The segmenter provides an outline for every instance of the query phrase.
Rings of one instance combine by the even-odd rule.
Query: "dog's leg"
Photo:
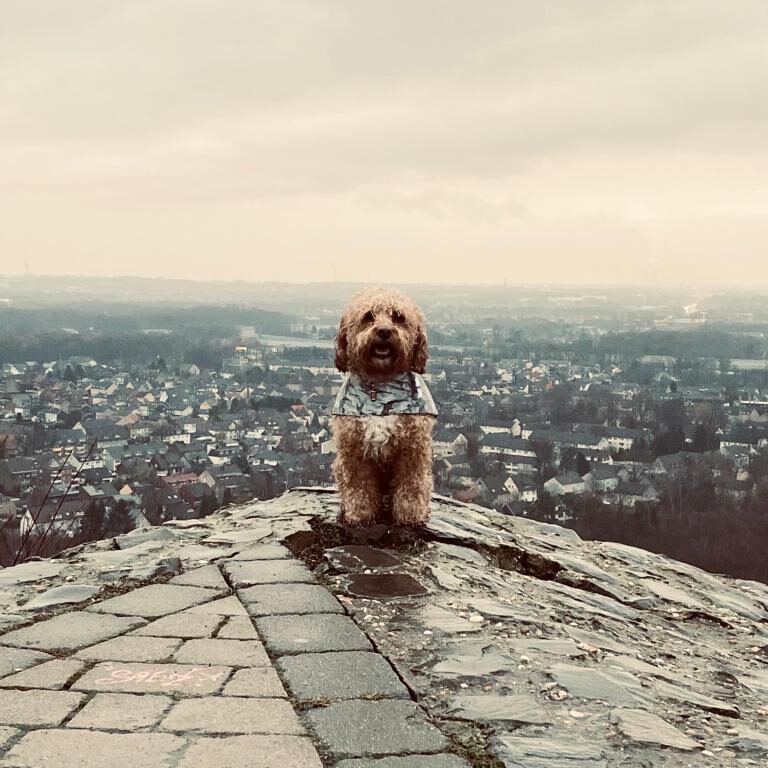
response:
[[[337,482],[341,498],[341,507],[340,523],[356,527],[370,526],[376,523],[380,515],[382,500],[382,493],[378,469],[373,463],[363,460],[356,461],[351,466],[349,461],[337,462],[336,471]]]
[[[392,512],[393,520],[396,525],[415,525],[425,522],[429,516],[433,485],[431,440],[432,422],[431,417],[413,417],[412,426],[402,443],[403,447],[394,462],[391,481],[392,497]]]

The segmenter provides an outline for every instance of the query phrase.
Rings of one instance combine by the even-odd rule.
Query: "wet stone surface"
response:
[[[99,591],[100,587],[93,585],[65,585],[48,590],[28,601],[23,607],[24,610],[37,610],[63,604],[72,603],[77,603],[85,601],[92,597]]]
[[[410,575],[397,573],[379,574],[363,574],[353,574],[348,582],[346,591],[352,596],[370,598],[395,598],[415,596],[422,596],[428,594],[427,588]]]
[[[28,649],[32,648],[44,650],[75,650],[116,636],[144,624],[144,620],[131,617],[120,617],[108,615],[101,615],[85,612],[74,612],[59,615],[51,619],[39,622],[29,627],[19,629],[0,636],[0,645],[11,645]]]
[[[249,614],[254,617],[289,614],[343,613],[343,609],[335,598],[322,586],[307,584],[265,584],[238,590],[238,597],[246,607]]]
[[[469,695],[455,697],[449,701],[446,716],[458,719],[469,720],[481,722],[496,721],[526,725],[550,725],[552,721],[547,713],[533,697],[516,695],[503,696],[493,695]]]
[[[428,722],[423,712],[413,702],[399,701],[364,701],[357,700],[334,703],[327,707],[312,710],[307,713],[307,720],[320,742],[333,754],[339,756],[403,754],[442,751],[447,745],[447,740],[438,729]]]
[[[206,696],[219,691],[231,674],[232,669],[228,667],[215,667],[175,664],[154,664],[106,662],[97,665],[73,684],[72,690],[85,691],[105,691],[137,693],[172,693],[177,696]]]
[[[402,566],[402,560],[383,550],[364,545],[347,545],[326,550],[325,558],[335,570],[343,573],[363,571],[367,569],[390,569]]]
[[[202,520],[184,521],[118,538],[118,550],[109,542],[91,542],[51,562],[34,562],[0,572],[0,695],[12,695],[0,708],[19,722],[0,725],[0,768],[125,768],[273,768],[273,763],[299,768],[552,768],[762,768],[768,758],[768,586],[721,577],[621,544],[582,541],[573,531],[436,498],[428,525],[405,532],[383,525],[364,531],[337,527],[338,497],[329,492],[292,491],[279,499],[227,509]],[[62,604],[52,607],[53,617],[20,627],[38,616],[22,607],[46,591],[78,585],[107,586],[122,594],[82,610]],[[346,583],[355,578],[391,586],[406,576],[427,591],[391,597],[385,589],[348,593]],[[156,659],[171,648],[172,659],[160,662],[97,661],[93,653]],[[172,581],[130,589],[129,575],[147,574]],[[317,583],[303,583],[308,571],[294,559],[308,546]],[[136,730],[121,731],[117,718],[130,708]],[[246,579],[233,595],[221,572]],[[255,733],[260,729],[293,730],[299,723],[307,732]]]
[[[570,739],[519,737],[511,735],[500,735],[492,740],[491,748],[494,755],[498,757],[506,768],[608,768],[602,749],[597,745],[579,743]]]
[[[264,643],[271,653],[278,656],[288,654],[320,652],[370,650],[371,644],[365,634],[358,629],[352,620],[346,616],[320,614],[301,616],[275,616],[265,617],[256,620],[257,629]]]
[[[380,697],[397,698],[409,698],[408,692],[384,658],[375,653],[357,652],[337,653],[312,653],[283,657],[278,662],[277,667],[294,697],[303,701]]]
[[[620,732],[631,740],[637,742],[643,742],[688,751],[699,749],[699,744],[653,713],[641,710],[619,709],[611,712],[611,722],[615,724]]]

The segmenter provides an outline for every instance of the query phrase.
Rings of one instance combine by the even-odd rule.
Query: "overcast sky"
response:
[[[691,281],[768,282],[768,2],[764,0],[463,0],[272,0],[1,0],[0,5],[0,272],[162,276],[206,279],[476,282],[574,282]]]

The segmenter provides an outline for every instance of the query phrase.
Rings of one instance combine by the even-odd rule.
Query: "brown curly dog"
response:
[[[364,526],[383,521],[383,498],[389,496],[393,523],[402,525],[423,523],[428,517],[432,490],[432,431],[437,413],[432,397],[420,374],[424,373],[428,357],[427,338],[423,313],[408,297],[394,290],[378,288],[364,291],[355,296],[343,313],[336,341],[335,367],[347,374],[336,398],[331,423],[337,449],[337,458],[333,467],[342,501],[341,522],[354,526]]]

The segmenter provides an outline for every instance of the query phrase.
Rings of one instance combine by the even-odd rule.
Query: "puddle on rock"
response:
[[[364,545],[348,545],[325,551],[325,557],[332,566],[337,570],[344,573],[361,571],[367,569],[402,567],[402,561],[385,551]]]
[[[428,594],[428,590],[409,574],[389,573],[387,574],[356,574],[351,577],[347,586],[347,591],[351,596],[369,598],[385,598],[419,596]]]

